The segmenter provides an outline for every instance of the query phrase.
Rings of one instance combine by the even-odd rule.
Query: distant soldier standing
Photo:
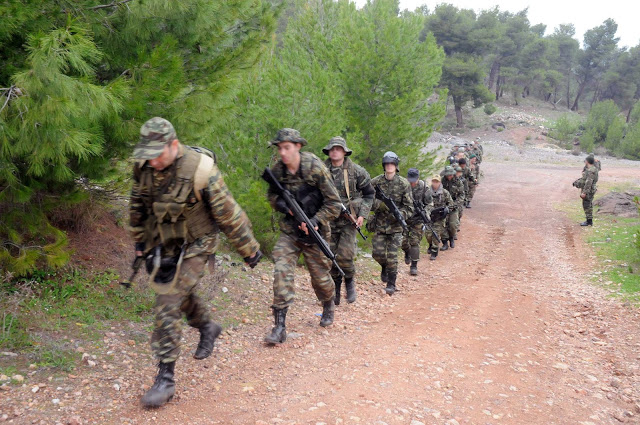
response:
[[[437,174],[432,177],[430,191],[433,202],[433,208],[431,216],[433,230],[440,236],[441,240],[447,239],[446,222],[446,217],[453,206],[453,202],[449,193],[441,184],[441,177]],[[429,243],[430,260],[436,260],[440,248],[438,242],[429,231],[427,234],[427,239]]]
[[[597,190],[598,174],[598,170],[595,165],[595,160],[594,156],[590,154],[585,158],[585,166],[581,178],[577,180],[572,185],[582,190],[580,196],[582,199],[582,203],[586,218],[585,222],[581,223],[581,226],[593,226],[593,198]]]
[[[442,239],[443,245],[442,250],[447,250],[447,242],[451,248],[455,248],[455,239],[457,239],[457,233],[459,225],[459,213],[464,207],[465,196],[464,193],[464,187],[462,181],[457,178],[455,171],[451,166],[445,167],[444,179],[442,183],[443,188],[448,191],[451,196],[453,202],[453,206],[450,210],[446,219],[447,239]]]
[[[460,227],[462,216],[463,218],[464,207],[466,204],[467,199],[466,184],[466,180],[463,176],[463,172],[462,168],[457,164],[455,167],[456,176],[454,177],[459,181],[462,186],[463,190],[463,194],[460,207],[458,210],[458,232],[460,232]],[[457,234],[453,239],[457,240]]]
[[[270,186],[268,197],[273,208],[283,214],[280,224],[281,233],[272,253],[275,264],[273,285],[274,295],[272,307],[275,325],[272,330],[265,338],[265,342],[273,344],[283,343],[286,339],[286,317],[288,309],[294,299],[294,278],[297,261],[302,253],[310,275],[312,286],[318,299],[324,305],[320,326],[326,327],[333,323],[335,307],[334,303],[335,289],[330,273],[331,262],[310,238],[305,223],[299,223],[291,213],[284,200]],[[284,188],[290,191],[325,240],[329,241],[331,230],[330,224],[340,213],[340,198],[329,172],[320,159],[312,153],[299,151],[307,142],[297,130],[285,128],[278,131],[275,139],[269,143],[276,147],[280,158],[271,169],[276,178]]]
[[[414,214],[407,221],[408,229],[403,235],[402,248],[404,252],[405,263],[410,265],[410,274],[414,276],[418,274],[417,266],[420,256],[420,243],[424,234],[424,223],[417,210],[414,210]],[[407,179],[410,183],[415,207],[416,202],[420,207],[424,208],[428,218],[433,205],[428,185],[423,181],[419,179],[419,170],[415,168],[410,168],[407,175]]]
[[[367,229],[375,234],[372,241],[372,257],[382,266],[381,279],[386,285],[385,292],[391,296],[396,290],[398,251],[402,242],[403,229],[401,224],[395,217],[386,204],[376,197],[374,201],[372,210],[374,214],[373,219],[367,223]],[[389,151],[384,154],[382,161],[384,173],[372,179],[372,185],[394,201],[405,221],[414,211],[413,201],[409,182],[399,174],[399,158],[395,153]]]
[[[205,264],[218,248],[220,230],[253,269],[261,257],[258,243],[253,236],[249,219],[230,194],[212,157],[195,148],[191,148],[181,144],[171,123],[165,119],[156,117],[147,121],[141,128],[140,141],[134,150],[134,180],[130,204],[130,225],[137,257],[145,256],[152,287],[156,294],[156,320],[151,342],[151,346],[159,365],[155,382],[142,398],[142,403],[148,407],[158,407],[170,400],[175,392],[174,369],[180,350],[182,315],[186,315],[188,324],[200,330],[200,341],[193,358],[202,359],[210,356],[216,339],[222,328],[211,319],[210,309],[196,294],[196,285],[204,273]]]
[[[471,208],[470,203],[473,197],[473,193],[475,190],[475,177],[471,169],[468,165],[466,158],[462,158],[457,161],[462,170],[462,175],[465,180],[466,185],[465,187],[466,197],[466,201],[465,208]]]
[[[362,167],[356,164],[348,158],[353,152],[347,147],[345,139],[341,137],[333,137],[322,152],[330,157],[325,161],[342,202],[348,212],[355,220],[358,227],[362,226],[365,218],[369,215],[375,194],[368,172]],[[332,252],[336,254],[338,264],[345,274],[344,278],[347,295],[347,303],[353,303],[356,299],[356,293],[354,280],[355,272],[354,260],[356,255],[356,227],[342,214],[339,218],[331,222],[331,237],[330,244]],[[330,272],[335,284],[335,304],[339,305],[341,296],[342,276],[334,266]]]

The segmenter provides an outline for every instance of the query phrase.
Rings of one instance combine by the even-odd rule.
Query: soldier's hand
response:
[[[356,225],[359,227],[363,227],[362,226],[364,222],[364,217],[360,216],[361,217],[358,217],[356,221]]]
[[[258,264],[263,255],[261,251],[259,249],[253,256],[249,257],[245,257],[244,260],[252,269]]]
[[[307,226],[305,222],[303,222],[299,227],[299,229],[303,231],[307,236],[309,233]],[[317,230],[318,230],[317,220],[315,218],[311,218],[310,221],[313,225],[316,231]]]
[[[581,193],[580,197],[583,199],[587,198],[586,197],[586,194],[582,193]]]

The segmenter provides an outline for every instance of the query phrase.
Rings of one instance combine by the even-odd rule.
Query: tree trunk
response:
[[[462,105],[460,99],[456,100],[455,96],[453,99],[454,101],[454,106],[456,117],[457,123],[457,127],[459,128],[463,127],[463,126]]]
[[[579,86],[573,106],[571,108],[572,111],[577,111],[579,107],[579,102],[580,98],[582,95],[587,84],[587,80],[585,79]]]
[[[631,114],[633,110],[636,105],[637,101],[629,108],[626,119],[626,123],[629,123]]]
[[[596,88],[595,88],[592,100],[590,106],[590,108],[592,108],[594,103],[595,103],[597,98],[598,98],[599,94],[599,84],[600,83],[596,84]]]
[[[501,96],[501,78],[503,78],[499,75],[497,76],[496,87],[496,92],[495,90],[496,100],[498,100]]]
[[[497,60],[495,60],[492,65],[491,70],[489,75],[489,79],[488,86],[489,90],[493,90],[494,85],[496,78],[499,74],[500,68],[500,62]]]
[[[566,94],[567,108],[569,109],[571,108],[570,99],[571,80],[571,77],[569,73],[567,75],[567,87]]]

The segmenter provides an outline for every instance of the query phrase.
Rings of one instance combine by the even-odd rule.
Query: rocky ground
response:
[[[597,262],[583,239],[585,230],[568,220],[556,204],[579,198],[571,183],[579,174],[584,159],[546,145],[546,141],[528,145],[504,141],[497,132],[478,130],[485,149],[484,176],[472,208],[465,210],[458,246],[430,262],[426,256],[420,262],[420,275],[412,278],[403,264],[399,284],[400,292],[388,298],[377,279],[378,268],[367,255],[359,257],[358,302],[338,307],[335,324],[327,330],[317,327],[321,308],[315,301],[306,272],[299,268],[296,283],[298,297],[288,317],[289,340],[280,347],[267,347],[260,341],[270,327],[271,266],[265,262],[255,270],[245,270],[227,257],[219,273],[206,277],[201,287],[215,300],[214,315],[227,326],[210,360],[196,361],[190,357],[197,343],[197,331],[185,330],[184,355],[177,367],[177,394],[170,404],[159,410],[142,410],[138,399],[151,382],[155,370],[147,348],[148,326],[124,323],[107,331],[99,344],[75,347],[83,356],[83,365],[71,373],[56,373],[36,369],[0,378],[0,421],[18,424],[309,424],[546,424],[603,424],[640,423],[640,311],[609,297],[607,292],[589,282]],[[637,163],[603,158],[602,183],[638,181],[640,173]],[[431,148],[453,141],[453,136],[435,135]]]

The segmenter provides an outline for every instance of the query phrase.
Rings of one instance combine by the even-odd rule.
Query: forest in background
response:
[[[568,143],[577,136],[586,152],[600,146],[611,153],[636,159],[640,158],[640,45],[629,49],[618,46],[616,23],[609,19],[585,33],[582,43],[575,39],[575,28],[569,23],[549,31],[542,25],[529,22],[526,10],[515,13],[493,9],[477,12],[446,4],[402,12],[396,0],[372,0],[360,9],[348,1],[294,0],[288,2],[255,0],[168,2],[160,0],[80,1],[10,0],[0,5],[0,16],[6,16],[0,31],[0,268],[15,277],[66,264],[70,257],[65,230],[82,225],[83,214],[97,187],[108,193],[124,194],[129,186],[130,154],[142,122],[155,115],[172,120],[183,143],[211,148],[217,155],[229,187],[250,216],[262,244],[268,247],[275,236],[274,221],[259,174],[273,159],[267,143],[280,127],[296,127],[310,142],[309,150],[316,152],[334,135],[343,135],[354,150],[354,158],[376,176],[383,151],[392,149],[424,170],[434,167],[434,157],[421,151],[427,139],[443,118],[449,103],[455,112],[458,126],[464,126],[465,110],[482,107],[491,115],[497,98],[515,103],[532,96],[566,111],[589,111],[586,120],[576,121],[574,113],[558,120],[553,136]]]

